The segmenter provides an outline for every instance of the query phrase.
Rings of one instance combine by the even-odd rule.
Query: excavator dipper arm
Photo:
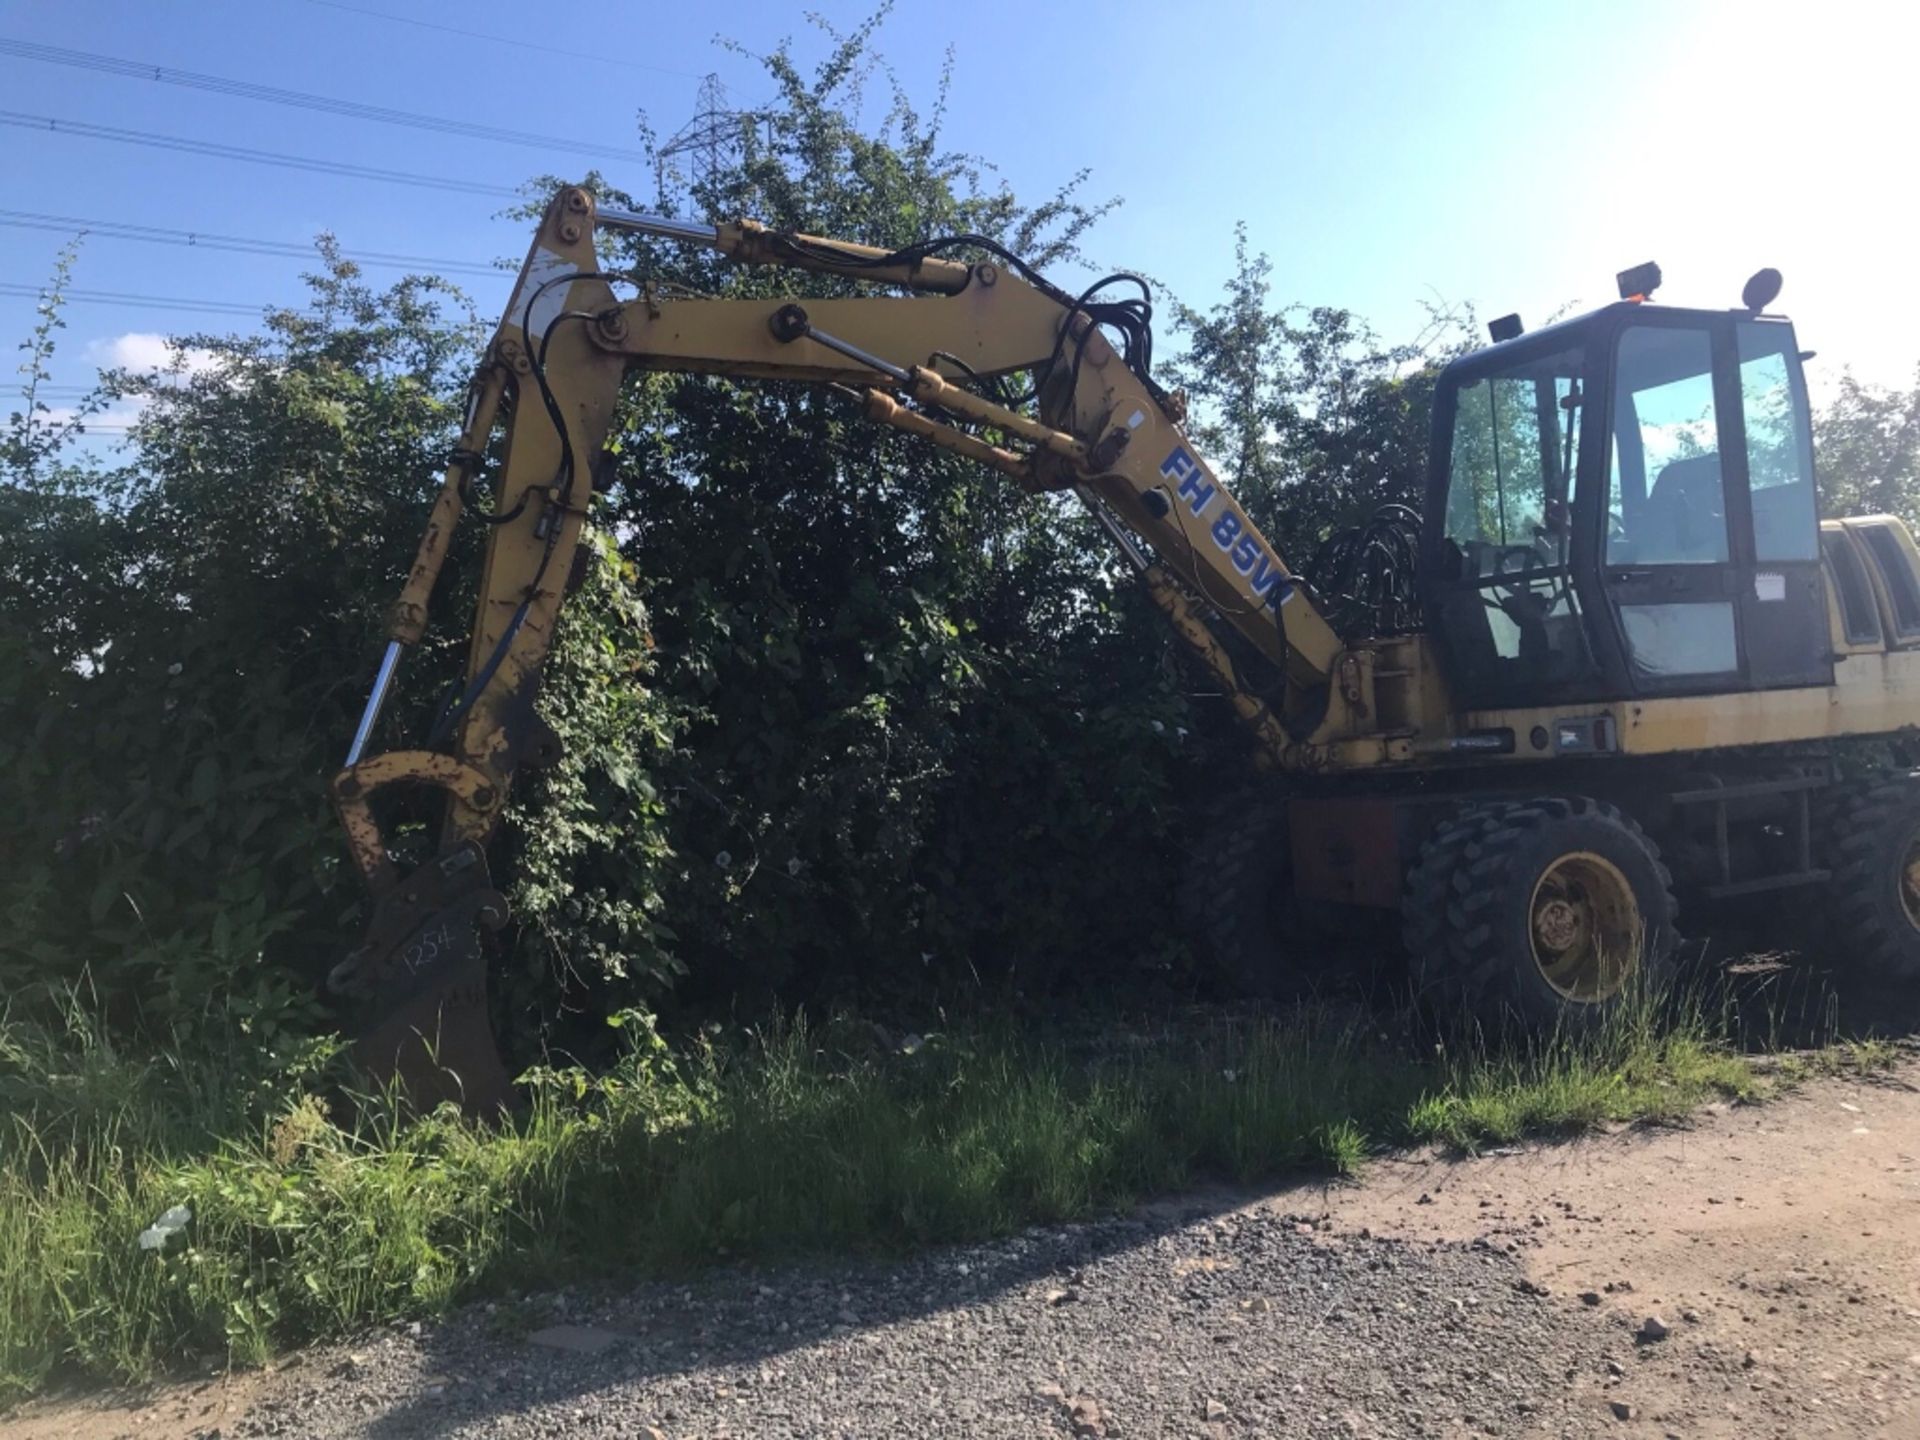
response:
[[[1264,764],[1310,763],[1327,716],[1339,641],[1302,587],[1179,429],[1182,408],[1109,342],[1093,310],[1018,264],[943,259],[924,247],[898,252],[772,231],[749,222],[712,226],[599,209],[585,189],[566,189],[547,208],[503,318],[474,381],[465,424],[400,596],[389,614],[387,651],[347,760],[331,786],[353,856],[375,899],[367,940],[332,974],[333,988],[364,1003],[359,1059],[377,1075],[397,1075],[417,1103],[453,1099],[478,1112],[505,1105],[511,1089],[494,1047],[486,1008],[485,963],[476,927],[504,924],[507,909],[488,879],[485,852],[518,767],[538,762],[552,743],[534,704],[594,490],[606,481],[603,453],[624,377],[633,370],[697,372],[829,384],[850,391],[868,417],[1003,470],[1028,491],[1071,490],[1087,504],[1253,732]],[[405,647],[421,640],[446,549],[497,426],[506,430],[464,686],[422,749],[364,754]],[[595,260],[595,227],[639,232],[711,246],[737,261],[838,275],[914,292],[805,301],[641,297],[622,302]],[[405,876],[389,860],[375,803],[381,791],[406,785],[442,791],[447,809],[437,857]],[[1013,411],[960,384],[941,364],[975,379],[1028,371],[1037,377],[1038,415]],[[1250,692],[1209,617],[1227,624],[1284,679],[1272,704]]]

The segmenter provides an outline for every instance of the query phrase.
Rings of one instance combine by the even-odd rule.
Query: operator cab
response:
[[[1748,285],[1746,308],[1728,313],[1643,304],[1659,277],[1655,266],[1622,274],[1622,302],[1525,336],[1514,318],[1494,323],[1495,344],[1450,364],[1438,380],[1421,562],[1423,595],[1457,705],[1472,709],[1831,684],[1832,674],[1806,386],[1792,325],[1761,312],[1779,290],[1778,272],[1764,271]]]

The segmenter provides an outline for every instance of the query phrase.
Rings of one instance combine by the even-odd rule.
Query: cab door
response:
[[[1582,435],[1588,354],[1575,332],[1548,332],[1498,345],[1451,367],[1436,400],[1428,506],[1422,572],[1430,625],[1439,642],[1454,700],[1466,709],[1575,702],[1597,698],[1605,688],[1590,646],[1583,592],[1576,584],[1573,515],[1582,502],[1570,493],[1574,476],[1594,439]]]
[[[1750,567],[1739,588],[1748,676],[1755,689],[1832,684],[1833,657],[1822,568],[1809,404],[1794,331],[1785,320],[1741,319],[1732,320],[1740,440],[1734,448],[1742,463],[1734,510],[1736,551]]]
[[[1656,695],[1827,683],[1831,680],[1804,388],[1790,326],[1733,316],[1650,310],[1634,314],[1617,333],[1609,392],[1610,437],[1600,575],[1629,692]]]
[[[1714,327],[1696,318],[1649,312],[1623,326],[1615,343],[1609,401],[1611,437],[1600,573],[1632,694],[1722,690],[1743,684],[1737,578],[1728,512],[1722,397],[1716,384]]]

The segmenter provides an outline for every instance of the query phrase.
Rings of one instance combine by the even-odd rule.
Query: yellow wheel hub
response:
[[[1909,842],[1902,862],[1900,896],[1907,919],[1916,929],[1920,929],[1920,832],[1916,832]]]
[[[1547,983],[1564,998],[1583,1003],[1598,1003],[1617,995],[1633,971],[1643,940],[1643,920],[1630,883],[1616,864],[1593,852],[1574,852],[1561,856],[1548,866],[1536,883],[1530,906],[1529,938],[1534,962]],[[1920,847],[1917,843],[1904,890],[1915,924],[1920,926]]]

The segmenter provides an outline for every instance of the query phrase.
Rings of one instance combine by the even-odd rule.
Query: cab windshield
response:
[[[1569,484],[1578,452],[1584,350],[1576,345],[1546,356],[1520,361],[1457,390],[1444,533],[1458,553],[1461,580],[1489,579],[1565,568],[1570,540]]]

